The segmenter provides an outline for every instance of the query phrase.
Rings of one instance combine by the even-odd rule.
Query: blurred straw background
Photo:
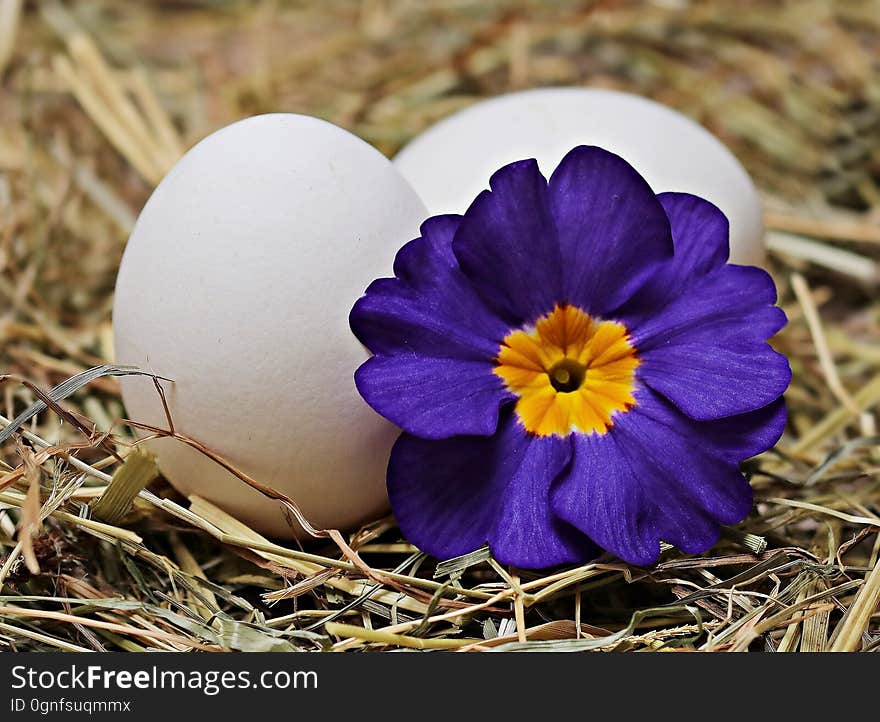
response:
[[[2,426],[41,397],[51,406],[3,445],[0,482],[0,650],[236,650],[497,649],[779,651],[880,649],[880,443],[875,416],[880,394],[880,9],[877,0],[627,1],[378,0],[311,2],[0,0],[0,354]],[[318,540],[303,547],[273,544],[201,499],[184,500],[157,477],[151,458],[134,449],[113,375],[99,376],[61,402],[45,393],[66,379],[112,359],[110,313],[116,269],[137,213],[153,188],[186,148],[223,124],[258,112],[289,111],[321,116],[358,134],[389,154],[434,121],[487,95],[539,85],[585,85],[637,91],[689,114],[719,136],[750,170],[764,195],[773,268],[791,324],[776,341],[794,365],[790,427],[779,447],[748,464],[758,503],[752,516],[703,556],[689,557],[667,550],[653,569],[636,569],[606,557],[586,566],[537,574],[502,568],[483,551],[438,565],[402,541],[391,519],[380,520],[350,537]]]

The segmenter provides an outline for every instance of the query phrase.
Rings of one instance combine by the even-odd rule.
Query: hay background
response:
[[[110,309],[117,266],[131,225],[154,185],[184,149],[219,126],[258,112],[287,111],[318,115],[353,131],[390,154],[428,124],[486,95],[538,85],[588,85],[634,90],[690,114],[724,140],[750,170],[765,197],[774,272],[791,323],[776,341],[794,365],[790,427],[779,447],[748,464],[758,503],[752,516],[703,556],[689,557],[667,550],[656,567],[638,570],[610,559],[548,575],[504,570],[482,555],[438,568],[402,542],[391,520],[382,520],[348,540],[359,554],[326,538],[301,549],[268,544],[206,504],[192,509],[159,479],[124,518],[111,524],[97,522],[85,504],[102,495],[109,479],[131,447],[114,378],[102,377],[61,404],[95,433],[89,437],[48,411],[28,428],[53,444],[5,443],[0,480],[0,648],[15,650],[284,650],[425,648],[545,648],[589,650],[874,650],[880,646],[876,609],[880,595],[878,453],[875,407],[880,399],[880,3],[872,0],[516,2],[492,0],[317,2],[142,1],[0,2],[0,361],[3,415],[10,420],[38,396],[22,379],[44,390],[91,366],[110,360]]]

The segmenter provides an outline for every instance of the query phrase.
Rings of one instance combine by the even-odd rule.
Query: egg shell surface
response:
[[[113,318],[116,360],[174,380],[164,385],[176,430],[199,441],[260,483],[289,495],[315,527],[347,529],[386,511],[385,472],[391,445],[400,431],[373,412],[357,394],[352,375],[368,354],[349,329],[348,312],[373,278],[390,276],[394,255],[403,244],[417,236],[427,211],[415,192],[382,154],[347,131],[315,118],[287,113],[248,118],[215,132],[192,148],[159,184],[142,211],[125,251],[117,281]],[[182,493],[203,496],[262,533],[280,537],[302,536],[302,529],[289,522],[279,502],[268,499],[194,449],[168,438],[150,442],[163,473]],[[151,378],[124,377],[121,390],[129,419],[167,428],[164,411]]]
[[[432,214],[462,213],[486,186],[493,171],[513,161],[535,157],[543,174],[548,178],[565,154],[577,145],[596,145],[618,154],[635,167],[657,193],[671,191],[694,193],[714,203],[727,215],[730,225],[731,261],[744,264],[762,264],[765,254],[761,200],[748,174],[731,152],[710,132],[680,113],[637,95],[602,89],[571,88],[543,88],[508,94],[477,103],[442,120],[413,139],[393,160],[396,166],[418,192]]]

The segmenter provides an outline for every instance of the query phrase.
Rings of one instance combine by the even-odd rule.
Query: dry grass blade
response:
[[[826,649],[829,621],[831,610],[826,605],[810,610],[808,607],[808,612],[813,611],[803,620],[800,644],[800,652],[820,652]],[[821,581],[818,581],[805,589],[805,594],[809,596],[819,593],[823,590]]]
[[[22,0],[0,0],[0,78],[13,52],[18,27],[22,4]]]
[[[140,448],[135,448],[113,474],[110,483],[99,497],[90,504],[92,515],[96,518],[109,524],[118,524],[131,509],[135,499],[146,486],[157,478],[159,474],[154,455]]]
[[[145,629],[134,626],[107,622],[48,610],[32,610],[9,606],[0,606],[0,617],[12,619],[19,617],[48,619],[102,629],[120,634],[138,637],[151,641],[160,640],[179,644],[186,648],[199,649],[210,651],[215,648],[194,641],[183,636],[152,629]]]
[[[31,574],[40,574],[40,568],[39,563],[34,552],[33,543],[34,537],[39,534],[41,525],[40,483],[42,474],[42,470],[36,462],[32,450],[20,446],[20,451],[23,460],[28,488],[22,507],[18,536],[22,556],[27,567]]]
[[[685,606],[672,607],[640,610],[634,613],[628,624],[618,632],[596,638],[555,641],[528,641],[520,640],[495,647],[492,651],[517,651],[538,652],[545,651],[568,652],[579,652],[610,648],[622,642],[628,637],[632,636],[641,623],[652,616],[664,616],[676,611],[684,611],[696,619],[698,626],[701,626],[701,615],[697,609]]]
[[[488,560],[492,556],[488,546],[486,545],[474,551],[464,555],[443,561],[437,564],[434,573],[434,579],[445,576],[451,576],[472,566]]]
[[[843,249],[833,247],[821,242],[778,232],[770,232],[767,236],[767,248],[777,254],[783,254],[799,261],[807,261],[852,278],[864,284],[877,285],[880,281],[880,265],[869,257]]]
[[[830,651],[838,652],[855,651],[860,649],[872,615],[880,603],[880,564],[877,564],[868,576],[865,583],[857,595],[855,600],[846,612],[839,629],[834,636]]]
[[[868,221],[860,221],[850,217],[836,217],[830,214],[830,218],[817,217],[810,214],[799,215],[771,212],[766,214],[765,219],[766,223],[769,228],[796,234],[800,234],[822,239],[849,242],[874,243],[880,244],[880,223]]]
[[[64,400],[77,391],[96,380],[106,376],[143,375],[156,377],[132,367],[107,364],[91,368],[67,379],[53,388],[42,398],[33,403],[10,422],[5,423],[5,427],[0,434],[0,444],[4,443],[20,428],[35,416],[48,408],[51,403],[57,403]],[[36,392],[36,387],[30,387]]]
[[[796,297],[802,308],[815,346],[822,371],[829,388],[838,400],[854,415],[861,414],[861,409],[842,384],[833,358],[824,335],[820,318],[807,283],[802,274],[796,273],[791,276],[791,285]]]
[[[880,403],[880,373],[851,396],[855,407],[839,406],[834,407],[809,430],[801,436],[791,448],[792,452],[798,454],[810,451],[829,437],[841,431],[853,418],[857,414],[864,412]]]
[[[464,638],[421,638],[368,629],[351,625],[334,622],[327,622],[325,626],[327,632],[331,635],[344,638],[352,638],[368,642],[381,644],[385,646],[410,648],[423,650],[436,649],[455,649],[473,644],[479,640]]]

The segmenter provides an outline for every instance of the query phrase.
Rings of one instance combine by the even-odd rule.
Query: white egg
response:
[[[174,380],[166,386],[175,428],[212,449],[253,478],[290,496],[316,527],[349,528],[386,511],[385,471],[391,445],[399,431],[371,410],[357,393],[352,374],[368,355],[349,329],[348,313],[373,278],[389,276],[397,248],[414,237],[427,214],[420,199],[387,158],[357,137],[324,121],[299,115],[271,114],[239,121],[210,135],[189,151],[160,183],[142,211],[127,246],[118,277],[113,319],[117,360]],[[267,499],[196,451],[168,438],[154,442],[162,472],[181,492],[205,497],[265,534],[294,536],[278,502]],[[150,378],[129,377],[122,380],[123,399],[130,419],[167,427],[161,403]]]
[[[463,213],[479,192],[486,188],[491,173],[509,162],[526,158],[536,158],[543,173],[549,176],[566,153],[577,145],[597,145],[621,155],[644,176],[655,192],[671,191],[690,192],[712,201],[727,215],[730,223],[731,261],[759,265],[764,257],[764,231],[760,199],[748,174],[727,148],[709,132],[680,113],[639,96],[608,90],[575,88],[543,88],[504,95],[475,104],[437,123],[415,138],[394,158],[394,163],[420,195],[431,213]]]

